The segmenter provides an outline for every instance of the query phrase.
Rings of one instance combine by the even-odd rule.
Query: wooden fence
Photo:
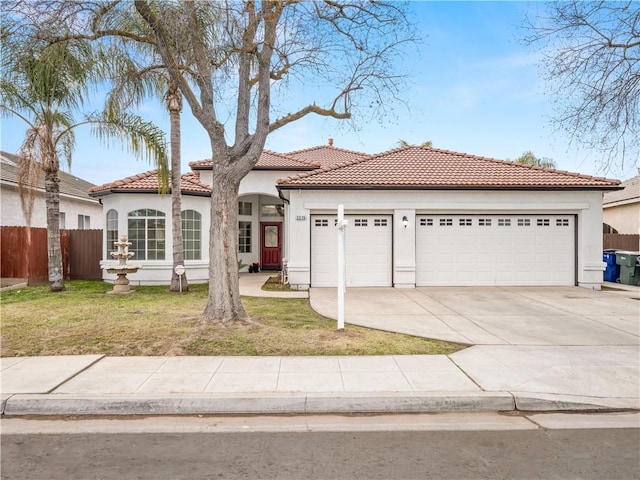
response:
[[[4,279],[10,278],[25,279],[29,285],[46,284],[48,280],[48,262],[47,233],[46,228],[12,227],[2,226],[0,230],[0,277]],[[102,258],[102,230],[61,230],[61,245],[63,261],[63,274],[66,279],[82,279],[89,280],[102,278],[99,263]]]
[[[640,247],[639,245],[640,241],[640,235],[636,234],[609,234],[605,233],[603,236],[603,249],[611,249],[633,251],[638,251]]]

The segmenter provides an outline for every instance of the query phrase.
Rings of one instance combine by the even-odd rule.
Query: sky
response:
[[[265,148],[282,153],[325,144],[333,137],[334,146],[369,153],[379,153],[396,147],[400,139],[416,145],[430,140],[434,147],[492,158],[513,160],[529,149],[538,157],[549,157],[555,160],[558,169],[625,180],[636,175],[638,166],[625,161],[625,167],[604,171],[598,154],[578,147],[564,134],[552,126],[553,98],[547,94],[541,66],[541,53],[521,40],[527,34],[522,26],[526,14],[535,16],[542,4],[534,2],[451,2],[413,2],[409,5],[412,20],[416,23],[422,40],[397,61],[399,70],[407,73],[406,85],[400,96],[402,101],[389,106],[389,115],[381,121],[356,116],[351,124],[311,115],[270,134]],[[77,144],[71,167],[63,169],[94,184],[103,184],[151,169],[152,165],[136,159],[115,142],[107,147],[91,136],[89,128],[76,131]],[[188,162],[209,158],[212,152],[205,131],[192,116],[185,102],[182,118],[182,172],[188,172]],[[0,149],[12,153],[18,152],[26,131],[25,123],[11,118],[1,118]],[[152,120],[168,134],[168,116],[162,102],[149,100],[138,112],[147,120]]]

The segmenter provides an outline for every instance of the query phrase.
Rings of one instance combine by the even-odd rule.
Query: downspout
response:
[[[288,204],[290,204],[290,201],[286,198],[283,196],[282,191],[279,186],[276,186],[276,187],[278,191],[278,195],[280,199],[284,202]]]

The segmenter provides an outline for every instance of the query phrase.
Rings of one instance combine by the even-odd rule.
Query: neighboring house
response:
[[[603,199],[603,222],[614,231],[610,233],[629,234],[640,234],[640,168],[639,174],[632,178],[621,183],[622,190],[613,191],[605,193]]]
[[[98,200],[89,196],[89,190],[96,185],[62,171],[60,171],[60,229],[102,229],[104,217],[102,206]],[[16,155],[0,151],[0,199],[1,211],[0,226],[27,226],[28,222],[23,213],[18,189],[17,168],[18,159]],[[43,173],[37,184],[30,227],[46,228],[46,214],[44,180]]]
[[[389,286],[409,288],[426,285],[539,285],[543,286],[576,285],[599,289],[602,282],[602,192],[619,189],[619,181],[541,168],[426,147],[404,147],[374,156],[337,148],[331,144],[284,154],[264,152],[256,166],[241,182],[238,201],[239,217],[239,257],[245,264],[257,262],[265,269],[280,269],[285,261],[291,286],[296,289],[337,285],[337,231],[334,227],[338,205],[343,203],[347,219],[347,286]],[[93,188],[90,194],[103,200],[106,216],[105,243],[127,233],[136,256],[131,261],[143,267],[129,278],[134,282],[150,284],[169,283],[171,270],[170,195],[158,196],[156,172],[149,172]],[[208,242],[211,178],[211,160],[190,163],[193,172],[182,176],[185,263],[190,283],[208,280]]]

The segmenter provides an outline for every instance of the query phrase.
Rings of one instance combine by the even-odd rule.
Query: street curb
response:
[[[299,393],[266,395],[262,394],[245,394],[241,396],[230,394],[115,395],[17,394],[7,400],[3,416],[46,415],[174,415],[225,414],[233,415],[248,414],[301,414],[340,413],[344,414],[397,413],[478,412],[501,411],[515,411],[514,397],[507,392],[486,393],[438,393],[423,394],[380,394],[319,394]]]
[[[562,394],[519,392],[512,392],[515,401],[516,409],[522,411],[592,411],[615,410],[640,410],[640,398],[617,398],[603,397],[577,396]]]

